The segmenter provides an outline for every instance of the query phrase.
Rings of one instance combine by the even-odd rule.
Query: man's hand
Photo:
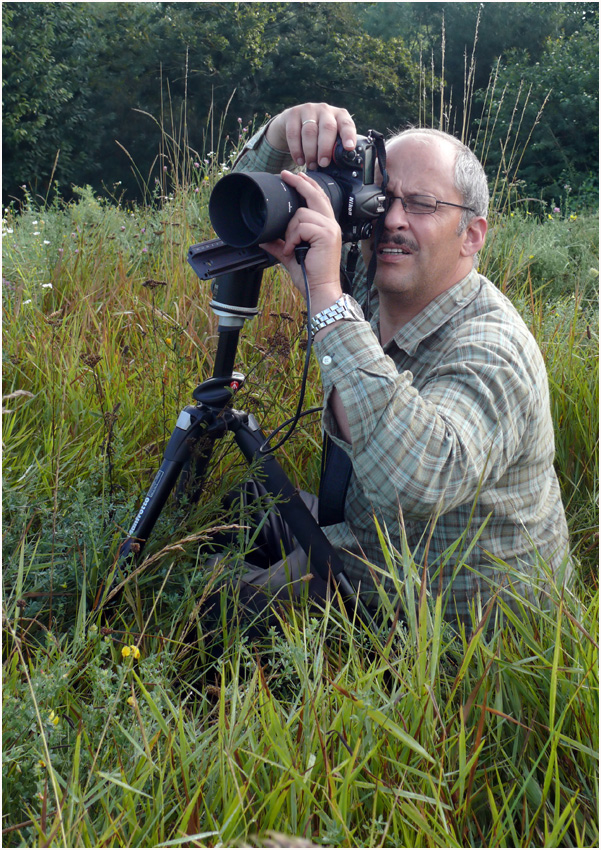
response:
[[[341,137],[344,149],[353,150],[356,144],[356,129],[352,118],[347,110],[322,103],[307,103],[284,110],[271,121],[266,133],[266,139],[276,150],[288,150],[297,165],[306,165],[309,170],[316,170],[317,165],[324,167],[329,164],[337,136]]]
[[[278,259],[287,269],[296,287],[305,295],[305,286],[300,265],[296,260],[295,249],[302,241],[310,246],[305,258],[305,264],[311,299],[311,317],[335,303],[342,294],[340,280],[341,231],[328,198],[320,186],[304,174],[294,174],[284,170],[281,175],[283,180],[305,198],[308,206],[299,208],[289,223],[285,238],[261,245]],[[329,402],[340,429],[340,434],[350,445],[351,437],[347,416],[338,393],[334,386]],[[333,323],[318,332],[316,339],[327,335],[337,323]]]
[[[311,297],[311,311],[312,315],[333,304],[342,294],[340,279],[341,231],[328,198],[320,186],[308,176],[284,171],[281,176],[284,181],[292,187],[305,199],[307,206],[299,208],[289,223],[284,238],[260,245],[275,256],[287,269],[296,287],[305,295],[305,287],[301,269],[295,257],[295,249],[302,241],[310,246],[305,259],[305,264]]]

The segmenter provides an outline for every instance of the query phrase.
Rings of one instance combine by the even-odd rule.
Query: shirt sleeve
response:
[[[324,428],[349,454],[360,486],[373,506],[393,511],[399,505],[407,517],[422,518],[448,511],[471,500],[499,480],[518,453],[529,420],[532,398],[526,374],[520,367],[520,353],[513,343],[503,339],[504,327],[497,328],[498,341],[490,343],[495,331],[488,317],[486,327],[474,327],[440,356],[419,392],[414,385],[411,371],[398,372],[393,360],[385,354],[376,335],[367,322],[341,322],[315,345],[325,393]],[[352,446],[344,442],[327,401],[336,386],[349,421]]]
[[[234,162],[233,170],[239,172],[250,172],[261,171],[271,173],[278,173],[285,169],[291,170],[295,165],[288,151],[281,151],[275,148],[267,141],[265,135],[270,121],[249,139]]]

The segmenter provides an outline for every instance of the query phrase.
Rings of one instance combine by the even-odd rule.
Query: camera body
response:
[[[376,145],[371,130],[367,136],[358,136],[355,149],[350,151],[344,149],[341,139],[337,138],[330,164],[324,168],[319,167],[317,172],[332,178],[343,192],[343,205],[337,216],[345,242],[351,242],[370,237],[374,220],[385,211],[385,196],[381,187],[375,183],[375,170],[377,163],[377,154]],[[314,172],[307,172],[309,176],[313,177]]]
[[[224,177],[216,184],[209,201],[209,215],[216,233],[222,241],[235,248],[246,248],[283,237],[289,222],[298,208],[305,205],[304,199],[278,175],[261,172],[236,172]],[[378,161],[378,152],[374,132],[370,130],[367,136],[358,136],[355,150],[345,150],[339,137],[334,147],[330,164],[315,171],[307,171],[307,176],[319,184],[329,198],[345,242],[353,242],[370,237],[374,220],[385,211],[385,198],[382,188],[375,183],[375,168]]]

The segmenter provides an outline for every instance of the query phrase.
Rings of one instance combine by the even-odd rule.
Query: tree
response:
[[[512,50],[527,50],[533,64],[537,62],[546,49],[547,39],[567,38],[589,20],[593,23],[598,13],[596,3],[584,2],[567,3],[511,2],[480,3],[472,2],[433,2],[411,3],[368,3],[363,14],[367,32],[386,41],[401,36],[415,61],[421,60],[428,73],[432,63],[445,84],[444,100],[454,105],[457,115],[450,122],[461,128],[465,80],[473,61],[471,91],[485,89],[498,59]],[[436,116],[441,112],[437,103],[432,113]]]
[[[93,162],[97,149],[97,136],[90,125],[93,114],[90,68],[95,67],[94,56],[98,47],[98,35],[79,4],[46,3],[42,4],[4,3],[2,9],[3,33],[3,190],[13,190],[21,183],[34,184],[43,191],[53,170],[57,179],[62,180]]]
[[[26,183],[45,193],[52,173],[66,193],[70,183],[101,188],[121,180],[129,198],[139,196],[141,184],[152,187],[160,169],[169,166],[173,147],[189,145],[201,154],[216,149],[221,157],[225,135],[237,139],[240,116],[245,124],[304,100],[326,100],[350,109],[361,132],[371,127],[383,132],[441,116],[451,130],[462,125],[462,98],[465,56],[470,63],[478,13],[481,9],[471,91],[485,86],[496,59],[502,54],[501,74],[510,87],[517,87],[522,76],[533,84],[532,103],[540,102],[547,88],[564,93],[545,110],[545,136],[536,135],[532,152],[539,158],[526,161],[530,180],[538,168],[547,183],[556,183],[564,165],[574,186],[596,157],[590,117],[597,89],[592,80],[597,64],[592,41],[597,19],[594,3],[220,3],[145,2],[141,3],[8,3],[3,4],[4,198]],[[465,113],[468,137],[478,130],[474,111]],[[570,66],[563,67],[561,53],[569,42]],[[446,34],[443,66],[441,38],[443,14]],[[435,58],[434,80],[429,72],[430,51]],[[575,125],[579,139],[569,139]],[[577,51],[585,51],[585,68]],[[457,111],[447,109],[451,97]],[[429,73],[423,77],[419,60]],[[555,41],[556,55],[548,51]]]
[[[188,131],[192,143],[202,148],[208,113],[222,115],[230,104],[223,131],[234,135],[237,129],[236,116],[242,116],[245,123],[256,117],[259,122],[268,114],[275,114],[287,106],[306,100],[327,100],[350,108],[362,128],[395,126],[406,116],[414,120],[418,107],[418,69],[400,39],[387,43],[362,33],[353,3],[229,3],[184,4],[162,3],[164,17],[154,30],[152,41],[161,44],[163,58],[179,56],[183,64],[185,44],[189,73],[184,77],[181,67],[163,65],[163,74],[170,79],[170,97],[180,108],[186,96]]]
[[[524,151],[518,176],[524,182],[523,193],[536,196],[548,202],[564,200],[569,192],[575,196],[587,186],[589,191],[598,185],[598,19],[584,24],[569,35],[548,38],[538,59],[534,62],[528,50],[512,50],[501,61],[496,90],[515,93],[522,84],[522,105],[528,100],[522,119],[522,141],[532,129],[541,106],[545,103],[540,118]],[[489,108],[499,114],[487,164],[493,174],[498,168],[503,141],[513,119],[514,101],[506,97],[501,104],[498,99]]]

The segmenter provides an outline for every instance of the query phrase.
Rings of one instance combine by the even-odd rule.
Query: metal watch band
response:
[[[311,331],[313,339],[318,331],[339,320],[343,319],[358,320],[357,312],[352,310],[348,302],[346,295],[342,295],[335,303],[316,314],[311,321]]]

